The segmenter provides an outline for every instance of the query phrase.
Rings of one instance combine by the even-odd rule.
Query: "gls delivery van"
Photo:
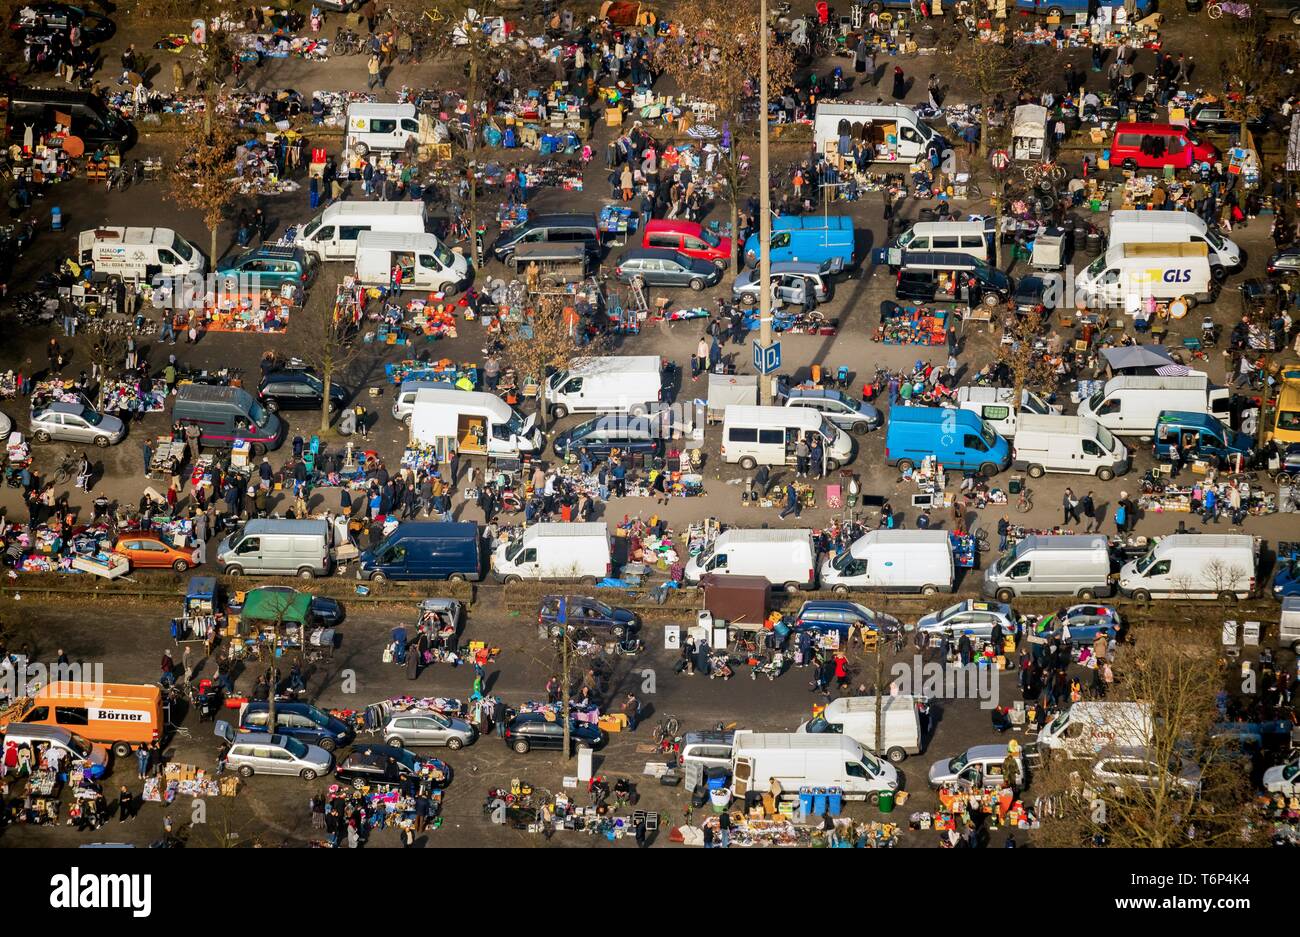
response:
[[[1208,227],[1205,221],[1191,211],[1141,210],[1117,210],[1110,213],[1109,245],[1133,243],[1169,243],[1182,242],[1206,244],[1209,252],[1212,276],[1220,280],[1228,271],[1240,269],[1245,259],[1238,245]]]
[[[657,356],[598,356],[571,360],[569,368],[555,372],[546,380],[542,395],[556,420],[572,413],[621,412],[642,415],[650,410],[649,404],[666,399],[663,374],[663,360]]]
[[[199,250],[170,228],[106,226],[81,232],[78,237],[78,262],[83,266],[91,266],[96,273],[136,279],[149,282],[159,275],[171,278],[204,273],[207,260]]]
[[[901,472],[907,472],[920,465],[927,456],[933,455],[945,468],[963,471],[976,471],[988,478],[1007,468],[1011,461],[1010,448],[1006,440],[994,432],[977,416],[969,410],[948,408],[898,406],[890,408],[886,439],[886,459],[889,464],[898,466]]]
[[[878,760],[853,739],[842,734],[776,733],[760,733],[737,731],[733,740],[732,763],[733,795],[742,799],[750,792],[767,793],[775,780],[780,790],[779,796],[791,797],[804,787],[839,787],[848,800],[867,800],[874,804],[882,792],[895,792],[899,785],[898,773],[893,765]]]
[[[410,441],[412,445],[436,445],[441,439],[451,451],[469,455],[482,455],[492,458],[518,458],[538,451],[542,444],[541,432],[535,428],[536,414],[523,418],[499,397],[486,392],[431,388],[420,390],[416,393],[410,416]]]
[[[1021,393],[1021,406],[1017,409],[1012,407],[1011,402],[1014,392],[1014,388],[968,385],[956,389],[956,400],[959,407],[974,412],[995,432],[1009,440],[1015,438],[1018,422],[1018,416],[1022,414],[1037,414],[1041,415],[1060,414],[1062,407],[1048,403],[1039,395],[1028,389],[1023,389]]]
[[[1250,598],[1255,592],[1259,547],[1254,537],[1244,535],[1194,534],[1171,534],[1156,541],[1144,556],[1124,564],[1119,572],[1119,587],[1122,594],[1144,602],[1153,598],[1212,599],[1227,601]]]
[[[1192,306],[1197,302],[1211,302],[1217,294],[1217,285],[1213,276],[1205,242],[1182,243],[1127,243],[1113,245],[1075,277],[1076,298],[1092,308],[1125,305],[1133,307],[1149,297],[1164,301],[1183,298]]]
[[[393,284],[393,268],[401,269],[401,290],[458,293],[468,285],[471,275],[469,263],[464,255],[450,250],[431,233],[394,233],[371,230],[360,232],[356,242],[355,273],[360,284],[388,289]]]
[[[1047,472],[1054,472],[1095,475],[1104,482],[1129,471],[1130,461],[1128,449],[1097,420],[1073,416],[1025,414],[1020,419],[1020,428],[1012,451],[1014,468],[1028,472],[1030,477],[1038,478]]]
[[[1111,562],[1107,537],[1099,535],[1031,535],[1023,538],[985,572],[983,592],[1003,602],[1009,602],[1018,595],[1049,594],[1075,595],[1086,601],[1111,595],[1113,589],[1111,578]]]
[[[952,591],[954,582],[953,554],[948,532],[941,530],[893,530],[882,529],[871,531],[858,539],[847,550],[823,563],[821,570],[822,588],[830,587],[836,594],[845,594],[851,589],[898,592],[919,592],[926,595]]]
[[[877,698],[873,696],[851,697],[839,697],[826,705],[821,715],[800,725],[796,732],[815,734],[839,734],[851,738],[868,751],[883,750],[890,763],[901,763],[908,755],[921,753],[924,745],[917,705],[918,699],[912,695],[885,696],[881,701],[881,721],[884,736],[883,745],[876,746]]]
[[[507,584],[520,582],[526,579],[544,579],[558,581],[577,581],[589,586],[612,574],[612,555],[608,530],[603,523],[560,523],[543,522],[526,528],[513,539],[498,546],[492,557],[492,570],[496,579]]]
[[[851,436],[818,411],[802,407],[729,405],[724,410],[722,445],[719,453],[725,463],[738,464],[748,472],[760,465],[796,465],[796,447],[799,440],[814,432],[822,438],[825,471],[833,471],[853,460],[854,446]]]
[[[23,700],[23,705],[7,711],[9,720],[0,730],[6,729],[9,723],[52,725],[64,727],[97,745],[110,748],[117,758],[126,758],[135,750],[161,738],[163,727],[161,689],[157,686],[102,683],[56,682],[40,689],[33,697]]]
[[[316,261],[355,261],[358,238],[363,231],[374,231],[392,234],[421,234],[426,232],[427,221],[424,203],[413,201],[391,202],[351,201],[339,201],[330,205],[297,230],[293,243]]]
[[[1228,413],[1230,392],[1227,388],[1211,386],[1205,373],[1179,376],[1121,376],[1110,379],[1100,390],[1079,404],[1078,416],[1095,420],[1115,435],[1151,438],[1161,412],[1174,410],[1192,413]]]
[[[789,592],[816,587],[816,550],[811,529],[733,529],[722,531],[706,549],[688,561],[684,574],[686,581],[694,583],[705,573],[748,576],[762,576],[775,585],[782,586]]]

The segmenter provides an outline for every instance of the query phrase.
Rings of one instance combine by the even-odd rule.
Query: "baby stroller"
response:
[[[709,658],[709,680],[720,678],[726,680],[730,679],[734,676],[734,672],[730,664],[729,656],[725,653],[712,653]]]
[[[772,682],[785,671],[785,656],[783,652],[777,651],[772,657],[761,662],[753,667],[750,674],[752,680],[756,680],[760,674],[765,675]]]

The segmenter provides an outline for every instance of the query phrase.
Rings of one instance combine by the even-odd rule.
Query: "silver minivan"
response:
[[[383,728],[385,743],[394,747],[427,746],[445,746],[452,750],[457,750],[472,743],[477,735],[477,730],[466,721],[431,711],[409,711],[394,714]]]
[[[250,520],[223,540],[216,552],[217,563],[227,575],[267,575],[296,576],[305,579],[328,575],[331,569],[332,530],[327,520],[267,518]]]
[[[936,790],[945,786],[958,786],[970,789],[977,787],[985,789],[996,789],[1002,787],[1003,765],[1009,750],[1006,744],[975,745],[953,758],[936,761],[929,769],[928,778],[930,787]]]
[[[403,381],[394,397],[391,410],[393,418],[409,428],[417,393],[421,390],[430,389],[449,390],[455,388],[450,382],[419,379],[409,379]]]
[[[247,778],[257,774],[295,776],[311,781],[330,772],[333,767],[333,755],[324,749],[281,734],[249,733],[234,735],[228,724],[218,723],[220,735],[222,726],[229,730],[231,745],[224,759],[227,770],[236,771],[242,777]]]
[[[34,750],[43,744],[63,751],[66,758],[72,761],[83,761],[88,765],[90,776],[96,780],[107,774],[108,754],[105,749],[97,747],[81,736],[65,728],[41,724],[29,724],[11,723],[4,732],[4,742],[31,746]],[[62,770],[67,770],[68,760],[62,762]]]
[[[120,442],[125,437],[125,427],[121,420],[114,416],[100,413],[80,403],[57,401],[32,412],[30,434],[35,441],[42,442],[53,440],[83,443],[92,443],[101,448]]]

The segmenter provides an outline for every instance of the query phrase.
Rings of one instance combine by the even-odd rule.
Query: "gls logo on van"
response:
[[[1190,268],[1172,269],[1163,272],[1163,281],[1167,283],[1187,283],[1191,282],[1192,276]]]
[[[73,867],[69,874],[58,874],[51,877],[50,907],[57,909],[130,909],[135,918],[148,917],[151,913],[152,874],[125,874],[81,873],[78,867]]]

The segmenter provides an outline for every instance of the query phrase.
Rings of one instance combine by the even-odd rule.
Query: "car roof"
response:
[[[837,389],[797,388],[791,388],[786,395],[791,398],[844,400],[853,403],[847,396]]]
[[[985,744],[971,747],[966,750],[967,760],[981,760],[993,758],[1004,758],[1008,752],[1008,745],[1004,744]]]
[[[71,401],[63,401],[55,401],[43,408],[42,413],[62,413],[79,415],[88,409],[82,404]]]
[[[630,259],[670,259],[688,265],[692,260],[688,256],[676,250],[669,248],[653,248],[635,247],[628,250],[619,261],[620,263]]]

